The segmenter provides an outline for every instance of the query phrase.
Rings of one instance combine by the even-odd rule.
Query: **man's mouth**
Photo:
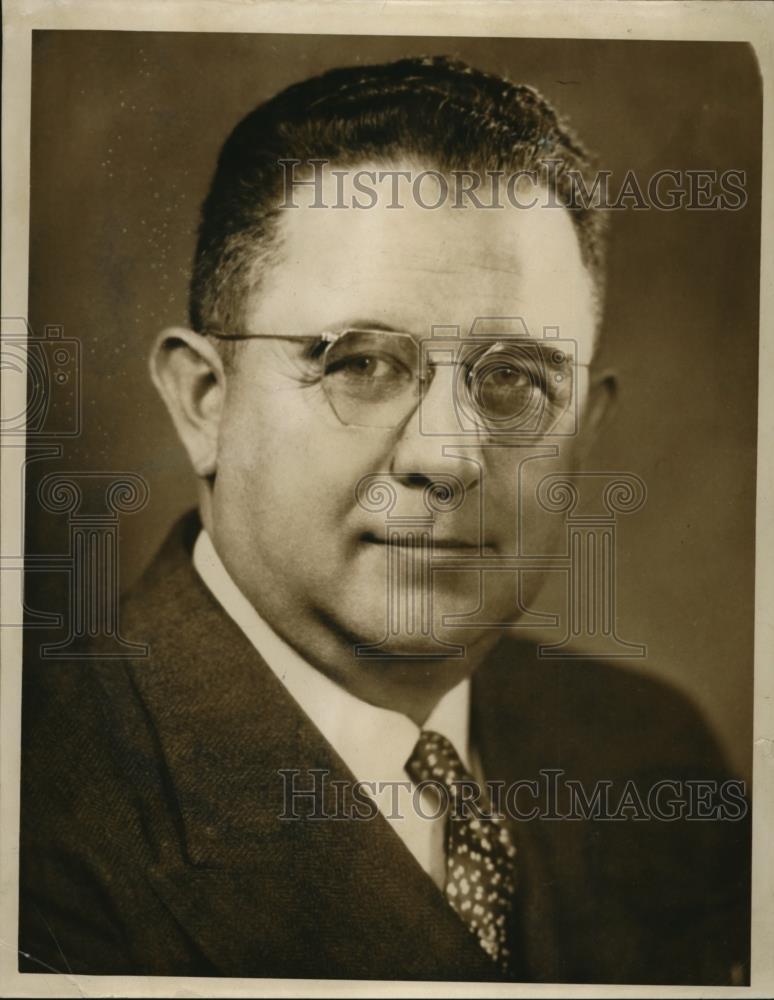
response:
[[[490,553],[494,551],[494,546],[487,542],[481,542],[477,539],[450,537],[434,537],[432,542],[433,550],[446,554],[479,552]],[[389,538],[370,532],[364,532],[361,536],[361,541],[370,544],[385,546],[394,546],[400,548],[413,549],[417,548],[416,536],[393,534]]]

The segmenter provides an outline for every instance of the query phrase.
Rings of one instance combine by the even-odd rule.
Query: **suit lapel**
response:
[[[215,602],[191,566],[190,557],[178,538],[169,542],[138,597],[127,604],[127,627],[151,645],[150,659],[131,664],[135,687],[155,731],[166,772],[169,805],[179,820],[180,844],[162,846],[159,862],[149,874],[156,892],[219,973],[233,975],[480,980],[497,979],[495,969],[381,814],[370,820],[343,818],[288,818],[287,787],[309,787],[315,769],[318,806],[335,815],[334,780],[352,784],[354,777],[236,626]],[[298,799],[296,811],[302,817],[311,809],[311,799]]]

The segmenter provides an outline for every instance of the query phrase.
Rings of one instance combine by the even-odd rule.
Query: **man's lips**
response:
[[[473,540],[452,537],[442,538],[433,537],[433,548],[446,551],[494,551],[494,546],[486,542],[481,543],[478,539]],[[416,548],[416,542],[395,534],[389,540],[372,532],[364,532],[361,536],[361,541],[381,546],[392,545],[403,548]]]

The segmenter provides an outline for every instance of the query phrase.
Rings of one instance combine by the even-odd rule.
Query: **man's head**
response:
[[[385,168],[408,160],[417,170],[470,171],[481,177],[499,171],[507,175],[533,172],[550,180],[556,200],[567,207],[576,229],[582,258],[593,277],[598,295],[602,284],[600,215],[577,198],[571,179],[574,171],[585,177],[590,167],[585,151],[549,104],[533,88],[507,81],[445,57],[405,59],[389,64],[336,69],[288,88],[254,110],[238,124],[223,147],[211,188],[203,207],[190,299],[190,321],[193,329],[239,329],[244,317],[245,300],[260,282],[265,268],[282,248],[278,230],[290,162],[326,161],[333,167],[352,167],[366,163]],[[506,202],[505,179],[498,194]],[[483,187],[478,196],[485,200],[487,192]]]
[[[493,173],[537,170],[545,158],[574,171],[586,168],[581,149],[536,92],[446,60],[433,59],[335,71],[291,88],[247,116],[226,142],[203,213],[191,298],[191,330],[168,330],[159,343],[152,370],[200,478],[202,517],[228,570],[259,612],[310,660],[369,700],[402,705],[397,689],[449,686],[413,660],[454,641],[471,651],[492,641],[492,624],[511,620],[537,589],[505,570],[482,572],[482,560],[551,550],[556,527],[540,510],[535,495],[537,480],[570,456],[578,412],[585,407],[597,320],[600,258],[598,225],[592,211],[571,204],[562,168],[550,170],[541,197],[491,209],[445,203],[434,209],[407,197],[396,210],[392,198],[378,197],[367,210],[342,207],[336,170]],[[466,425],[459,390],[470,391],[471,372],[485,372],[485,398],[507,415],[515,399],[539,412],[539,425],[499,424],[495,413]],[[288,161],[327,160],[321,188],[301,187],[287,205]],[[385,651],[406,655],[394,664],[353,657],[353,647],[386,639]],[[389,511],[363,504],[364,487],[382,477],[394,498]],[[454,496],[442,512],[429,513],[428,494],[450,485]],[[431,333],[460,331],[466,362],[446,337],[434,352]],[[433,547],[418,554],[413,544],[432,520]],[[380,332],[362,339],[340,336],[350,328]],[[543,331],[557,331],[564,349],[553,350]],[[433,628],[406,619],[413,607]],[[371,345],[355,357],[340,345]],[[457,561],[446,571],[430,557]]]

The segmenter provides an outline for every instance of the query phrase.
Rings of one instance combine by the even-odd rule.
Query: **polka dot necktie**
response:
[[[483,794],[475,804],[470,792],[482,793],[480,787],[464,766],[450,741],[440,734],[423,730],[405,770],[417,785],[424,783],[436,789],[447,808],[446,833],[446,873],[444,891],[448,902],[478,940],[485,952],[506,972],[508,967],[509,951],[506,945],[508,918],[513,904],[515,847],[509,829],[502,817],[495,814]]]

